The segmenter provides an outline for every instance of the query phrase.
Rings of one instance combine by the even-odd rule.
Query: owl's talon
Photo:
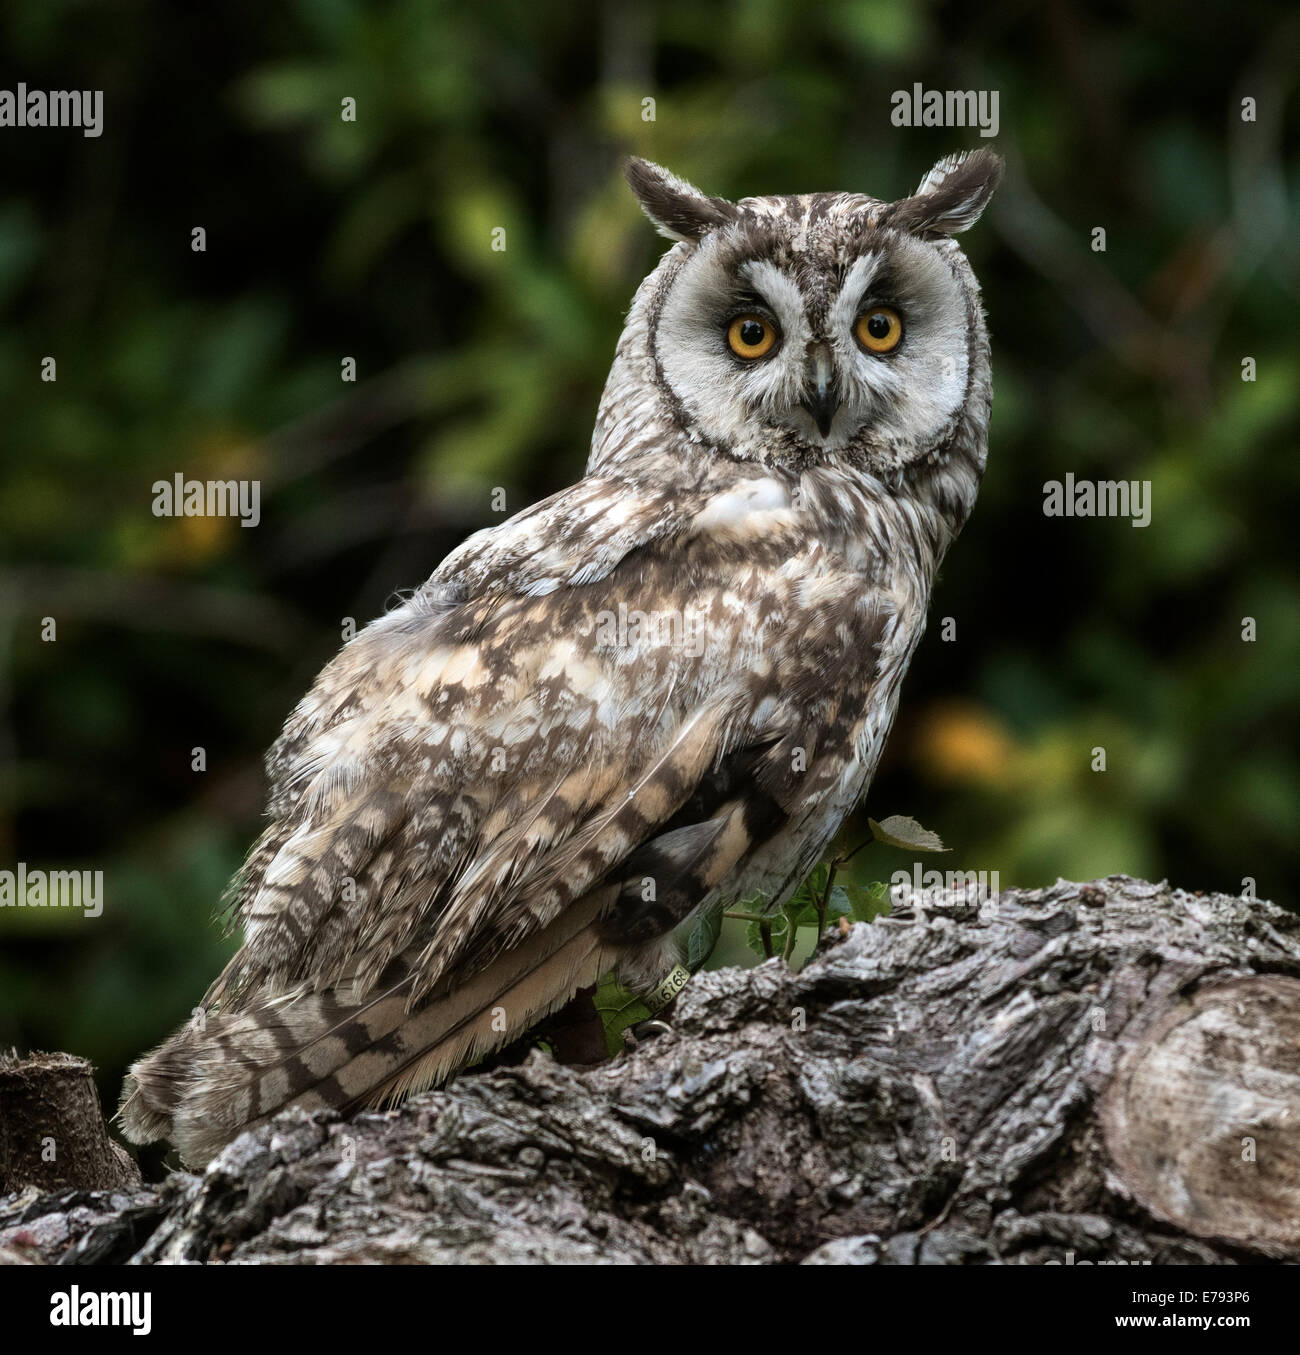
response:
[[[673,1033],[671,1025],[667,1022],[657,1018],[651,1018],[626,1029],[623,1033],[625,1048],[634,1049],[642,1043]]]

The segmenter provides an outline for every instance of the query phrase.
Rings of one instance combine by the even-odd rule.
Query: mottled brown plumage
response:
[[[937,165],[914,197],[892,205],[852,193],[726,201],[706,197],[657,167],[634,161],[629,177],[647,212],[677,243],[638,291],[597,418],[587,476],[572,487],[465,542],[408,601],[349,641],[292,714],[268,759],[270,823],[236,883],[243,946],[204,999],[202,1029],[186,1027],[131,1070],[121,1116],[133,1140],[169,1135],[191,1162],[203,1162],[238,1131],[283,1107],[371,1105],[433,1082],[520,1034],[612,968],[644,988],[672,963],[673,933],[698,910],[760,891],[779,904],[810,869],[870,780],[896,709],[899,685],[921,632],[935,569],[971,509],[984,465],[990,391],[987,342],[974,277],[950,235],[976,220],[997,181],[999,161],[983,152]],[[904,315],[905,338],[886,360],[851,337],[863,307],[880,301]],[[781,337],[762,362],[741,362],[724,337],[736,311],[754,309]]]

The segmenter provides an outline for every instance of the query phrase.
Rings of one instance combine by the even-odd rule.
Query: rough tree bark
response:
[[[10,1260],[252,1262],[578,1262],[867,1263],[1222,1262],[1300,1260],[1300,918],[1263,901],[1196,894],[1116,877],[1036,891],[1007,891],[983,909],[958,892],[852,929],[797,975],[777,962],[697,976],[672,1012],[672,1031],[603,1066],[575,1070],[537,1051],[520,1066],[465,1076],[392,1112],[345,1120],[290,1114],[236,1141],[201,1175],[175,1174],[159,1187],[49,1194],[32,1187],[0,1204],[0,1241]]]

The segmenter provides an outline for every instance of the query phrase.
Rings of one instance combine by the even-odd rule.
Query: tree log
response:
[[[90,1062],[66,1053],[37,1053],[22,1059],[15,1053],[0,1056],[0,1193],[9,1194],[30,1185],[46,1192],[65,1187],[99,1191],[140,1184],[140,1174],[127,1151],[108,1137]]]
[[[49,1194],[32,1187],[0,1204],[0,1242],[12,1259],[306,1263],[353,1262],[917,1263],[1240,1262],[1300,1258],[1300,918],[1263,900],[1197,894],[1115,877],[1033,891],[1009,890],[984,905],[958,891],[895,906],[892,917],[848,928],[797,974],[776,962],[697,975],[671,1012],[672,1031],[596,1068],[565,1067],[538,1050],[520,1065],[467,1074],[392,1111],[339,1118],[290,1112],[233,1142],[200,1176],[176,1172],[158,1187]]]

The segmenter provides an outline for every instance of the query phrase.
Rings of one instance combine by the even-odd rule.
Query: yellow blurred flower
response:
[[[915,757],[923,773],[935,781],[951,783],[960,782],[1004,786],[1015,779],[1022,752],[1009,731],[985,707],[963,702],[940,702],[930,706],[922,717],[914,741]]]

